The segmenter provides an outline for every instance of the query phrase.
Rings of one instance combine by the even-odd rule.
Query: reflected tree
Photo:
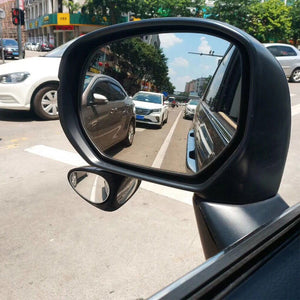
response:
[[[142,38],[132,38],[110,44],[110,55],[109,59],[111,63],[109,64],[104,73],[114,78],[120,82],[129,94],[133,95],[137,91],[141,90],[145,87],[149,90],[162,92],[165,91],[169,93],[173,93],[175,88],[171,83],[168,73],[167,59],[160,48],[157,48],[142,41]]]

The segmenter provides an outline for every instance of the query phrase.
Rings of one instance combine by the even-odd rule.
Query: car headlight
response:
[[[0,83],[3,84],[7,84],[18,83],[23,81],[28,78],[30,74],[27,72],[17,72],[8,74],[0,75]]]
[[[159,109],[152,109],[152,112],[161,112],[161,108]]]

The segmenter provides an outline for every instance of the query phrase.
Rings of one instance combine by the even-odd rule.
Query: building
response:
[[[92,16],[87,14],[83,14],[80,10],[69,12],[69,9],[62,4],[62,0],[25,0],[25,28],[27,40],[29,42],[48,42],[56,47],[74,38],[92,31],[107,25],[106,20],[99,16]],[[78,0],[79,4],[82,5],[85,0]]]
[[[185,92],[189,94],[191,93],[195,93],[196,95],[200,96],[203,94],[205,86],[207,85],[208,79],[207,77],[202,77],[197,79],[196,79],[186,83],[185,88]]]
[[[0,0],[0,8],[4,10],[5,14],[5,19],[1,20],[2,26],[2,34],[3,38],[10,38],[17,39],[17,26],[15,26],[12,22],[12,8],[16,7],[16,1],[14,0]],[[24,27],[22,33],[23,37],[22,38],[24,41],[25,37]]]

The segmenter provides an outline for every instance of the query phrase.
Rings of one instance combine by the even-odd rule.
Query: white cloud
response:
[[[161,44],[162,49],[163,48],[170,48],[177,44],[182,43],[183,41],[183,40],[179,38],[173,33],[168,33],[170,34],[161,34],[159,35]]]
[[[212,50],[208,42],[205,37],[201,37],[200,40],[201,42],[199,46],[198,45],[198,50],[199,52],[207,54],[208,53]]]
[[[168,73],[170,77],[173,77],[177,75],[177,73],[173,68],[169,68]]]
[[[184,91],[185,87],[185,84],[193,79],[191,78],[193,77],[191,77],[187,75],[188,76],[176,77],[174,78],[172,82],[175,85],[176,89],[176,90],[180,91]]]
[[[188,67],[189,65],[188,59],[187,61],[185,58],[181,57],[176,57],[171,64],[172,66],[177,67]]]

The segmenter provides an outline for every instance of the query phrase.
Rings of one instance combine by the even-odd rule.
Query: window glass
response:
[[[108,82],[106,81],[99,81],[101,82],[97,82],[97,84],[95,88],[94,89],[94,93],[96,93],[100,94],[104,96],[110,101],[112,100],[112,97],[110,87]]]
[[[278,55],[276,56],[295,56],[297,55],[295,51],[290,47],[286,46],[278,46]]]
[[[126,94],[120,87],[113,83],[108,81],[101,81],[99,82],[98,82],[96,87],[94,88],[94,92],[100,94],[104,96],[110,101],[124,100],[125,99],[127,95]]]
[[[275,56],[279,56],[279,51],[277,46],[271,46],[266,48]]]
[[[8,46],[13,47],[19,46],[18,45],[17,41],[13,40],[3,40],[3,42],[4,46],[10,47]]]
[[[227,115],[232,121],[237,122],[238,121],[241,96],[241,61],[237,51],[235,47],[232,47],[227,53],[221,61],[209,87],[205,100],[209,107],[212,112],[222,113],[221,116]]]
[[[122,100],[126,98],[126,95],[122,89],[118,86],[112,83],[108,83],[110,89],[111,95],[111,99],[110,99],[111,101]]]
[[[234,51],[235,47],[232,47],[229,51],[224,57],[219,65],[217,70],[212,80],[205,98],[205,102],[214,110],[215,106],[218,101],[218,96],[222,81],[223,81],[225,72],[226,70],[231,57]]]

